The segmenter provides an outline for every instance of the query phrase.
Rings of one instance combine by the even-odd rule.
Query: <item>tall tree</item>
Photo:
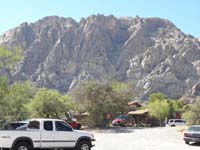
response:
[[[169,116],[170,108],[170,106],[167,101],[167,97],[161,93],[156,93],[152,94],[149,98],[148,108],[150,115],[158,119],[159,119],[160,125],[161,126],[162,126],[162,122],[165,118]]]
[[[9,92],[9,88],[8,79],[5,77],[0,77],[0,120],[5,120],[6,112],[8,109],[7,107],[9,106],[8,103],[8,101],[4,98],[7,93]]]
[[[89,81],[82,86],[80,92],[79,89],[77,93],[81,95],[81,97],[80,95],[82,101],[81,105],[85,104],[84,105],[85,107],[85,111],[89,112],[88,123],[89,126],[103,127],[105,124],[105,118],[106,114],[111,114],[114,116],[120,113],[124,113],[127,112],[128,108],[127,103],[133,99],[134,90],[128,85],[124,83],[116,82],[108,82],[100,83],[93,81]]]
[[[71,98],[71,97],[65,95],[61,95],[58,91],[54,90],[50,90],[45,88],[41,89],[36,93],[36,94],[31,104],[32,112],[32,116],[34,117],[38,117],[55,118],[60,118],[64,116],[65,112],[72,110],[74,107],[75,106]]]
[[[22,55],[22,50],[17,48],[15,48],[11,50],[4,47],[0,46],[0,69],[9,69],[9,70],[14,68],[16,62],[20,60],[22,58],[21,53]],[[3,120],[7,117],[7,114],[9,110],[10,104],[9,100],[4,97],[7,96],[8,96],[9,90],[9,84],[8,80],[6,76],[1,75],[0,80],[0,119]]]
[[[33,97],[36,92],[37,89],[30,83],[28,82],[20,83],[22,82],[16,82],[9,87],[9,91],[5,95],[3,99],[5,100],[7,104],[5,107],[6,107],[6,111],[5,116],[4,116],[6,120],[22,120],[26,119],[30,117],[29,111],[27,106],[31,101]]]
[[[188,108],[186,112],[184,112],[183,117],[187,122],[187,123],[192,125],[193,124],[200,124],[200,97],[197,97],[195,103],[194,103],[190,105],[188,105]]]

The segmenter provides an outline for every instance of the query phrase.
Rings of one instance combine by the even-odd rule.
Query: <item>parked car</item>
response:
[[[79,122],[74,118],[70,119],[72,120],[66,120],[65,118],[64,122],[65,121],[74,129],[80,130],[81,128],[81,123]]]
[[[181,126],[185,126],[186,124],[186,122],[182,119],[170,119],[168,122],[168,126],[172,127]]]
[[[117,116],[112,122],[112,125],[115,126],[124,126],[122,127],[127,126],[134,126],[134,120],[132,116],[128,115],[121,115]]]
[[[4,149],[4,148],[8,149],[19,150],[28,150],[46,148],[52,149],[57,148],[74,148],[77,150],[90,150],[93,145],[94,147],[94,142],[95,140],[93,134],[89,133],[90,132],[79,131],[72,129],[67,123],[62,120],[56,119],[33,119],[29,121],[29,122],[26,130],[22,131],[16,130],[0,130],[0,149]]]
[[[188,143],[193,142],[200,143],[200,125],[194,125],[189,128],[188,129],[184,134],[184,140],[186,144],[190,144]]]

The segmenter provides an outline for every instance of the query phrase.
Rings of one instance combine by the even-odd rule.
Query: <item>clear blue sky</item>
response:
[[[200,0],[2,0],[0,7],[0,34],[1,34],[9,29],[13,28],[24,22],[34,22],[46,16],[55,15],[66,17],[71,17],[78,21],[79,21],[81,17],[86,17],[93,14],[101,14],[108,15],[112,14],[117,17],[125,16],[129,16],[134,17],[138,15],[141,17],[158,17],[167,19],[171,20],[174,24],[184,32],[200,38]]]

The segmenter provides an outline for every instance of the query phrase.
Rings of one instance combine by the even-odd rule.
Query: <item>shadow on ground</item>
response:
[[[135,128],[121,127],[110,127],[112,128],[102,129],[101,129],[96,132],[103,133],[112,133],[116,134],[125,133],[133,133]]]

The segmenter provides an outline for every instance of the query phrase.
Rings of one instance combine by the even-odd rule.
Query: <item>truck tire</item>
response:
[[[91,148],[91,143],[87,141],[83,140],[85,141],[80,141],[80,142],[77,147],[76,150],[90,150]]]
[[[19,142],[19,144],[18,142],[14,148],[14,150],[32,150],[33,148],[29,143],[25,142]]]

